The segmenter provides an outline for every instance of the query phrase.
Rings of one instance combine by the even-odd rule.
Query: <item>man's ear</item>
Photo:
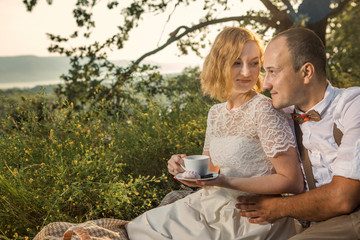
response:
[[[313,64],[309,62],[307,62],[302,66],[301,70],[304,80],[304,84],[308,84],[310,83],[312,78],[313,78],[315,73],[315,69]]]

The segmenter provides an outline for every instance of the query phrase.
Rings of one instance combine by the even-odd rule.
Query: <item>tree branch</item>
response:
[[[275,16],[281,13],[281,11],[273,4],[272,3],[270,0],[260,0],[264,5],[271,13],[274,17]]]
[[[281,24],[281,26],[275,27],[271,25],[269,25],[279,30],[279,29],[282,30],[288,28],[290,24],[291,15],[286,12],[285,10],[281,10],[276,6],[269,0],[260,0],[264,5],[270,12],[272,16],[272,22],[275,22],[275,24],[278,20]],[[286,6],[294,11],[294,9],[293,9],[291,4],[286,0],[282,0],[282,1]],[[296,13],[294,12],[294,17],[296,17]],[[288,5],[285,3],[289,3]]]
[[[212,20],[195,25],[191,27],[183,26],[178,27],[177,29],[170,34],[170,38],[167,41],[167,42],[155,49],[151,51],[146,53],[137,59],[132,65],[137,65],[141,62],[147,57],[156,53],[160,51],[172,43],[178,40],[189,33],[193,32],[197,30],[205,27],[210,25],[217,24],[225,22],[233,21],[252,20],[256,20],[257,22],[269,24],[270,26],[271,19],[267,18],[268,17],[254,16],[234,16],[232,17],[217,19]],[[178,35],[178,34],[183,28],[184,30],[182,33]]]
[[[288,1],[290,0],[282,0],[282,1],[287,8],[290,12],[290,16],[296,16],[295,10],[293,8],[290,2]]]

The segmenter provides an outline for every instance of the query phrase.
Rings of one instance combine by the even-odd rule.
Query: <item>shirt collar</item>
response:
[[[306,112],[310,112],[308,111],[313,110],[317,111],[321,117],[329,105],[332,101],[335,96],[335,90],[332,86],[328,80],[328,85],[325,92],[324,98],[318,103]],[[295,109],[296,113],[305,113],[300,110],[296,108]]]

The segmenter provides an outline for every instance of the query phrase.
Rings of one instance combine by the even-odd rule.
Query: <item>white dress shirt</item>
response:
[[[354,87],[346,89],[340,89],[333,87],[329,83],[325,93],[324,99],[309,110],[316,110],[321,116],[321,120],[317,122],[313,121],[308,121],[299,125],[303,133],[303,146],[308,149],[309,157],[311,161],[314,178],[317,187],[331,182],[333,176],[340,176],[353,179],[360,180],[360,163],[359,144],[356,143],[360,141],[360,87]],[[333,133],[334,121],[343,134],[342,140],[340,146],[336,144]],[[302,112],[296,109],[296,112],[301,114]]]

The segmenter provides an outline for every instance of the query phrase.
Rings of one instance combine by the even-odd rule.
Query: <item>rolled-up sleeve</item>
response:
[[[338,108],[342,108],[340,119],[341,124],[338,125],[341,126],[343,134],[342,140],[338,150],[336,159],[333,166],[333,176],[340,176],[353,179],[360,180],[360,152],[359,154],[360,143],[360,91],[355,91],[351,94],[348,94],[347,98],[343,99],[343,102],[339,101]]]

